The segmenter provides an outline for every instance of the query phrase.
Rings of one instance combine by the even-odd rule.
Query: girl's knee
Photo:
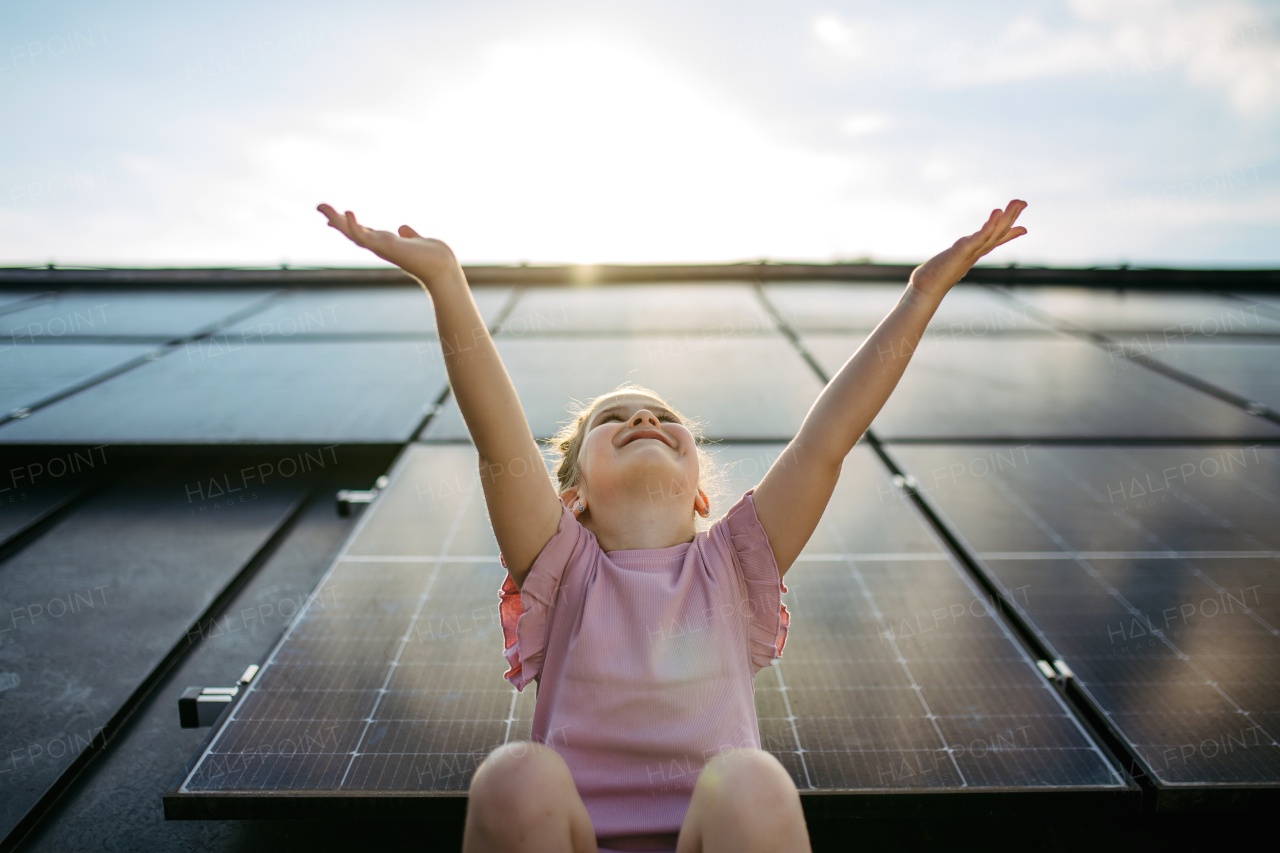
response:
[[[520,741],[507,744],[492,751],[480,765],[473,777],[468,797],[472,806],[482,808],[496,807],[507,813],[530,807],[536,807],[547,800],[562,797],[567,789],[572,790],[574,785],[571,774],[562,758],[552,749],[544,745]]]
[[[750,748],[736,748],[718,754],[707,763],[699,777],[694,793],[701,790],[704,796],[715,799],[719,805],[748,814],[773,811],[779,807],[788,808],[793,801],[798,805],[798,792],[790,775],[775,756],[762,750]]]

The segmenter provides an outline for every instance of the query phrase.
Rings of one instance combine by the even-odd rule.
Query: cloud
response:
[[[896,122],[893,117],[882,113],[861,113],[847,116],[841,123],[841,131],[850,136],[863,136],[883,132],[895,126]]]
[[[950,21],[880,27],[873,38],[864,39],[872,48],[842,52],[851,61],[859,61],[879,71],[880,76],[922,74],[941,90],[991,86],[1068,75],[1096,75],[1114,82],[1150,75],[1176,74],[1205,89],[1225,92],[1234,110],[1245,116],[1262,114],[1280,106],[1280,47],[1270,19],[1275,14],[1246,2],[1179,2],[1175,0],[1068,0],[1068,8],[1074,20],[1066,26],[1052,27],[1033,15],[1021,14],[1007,23],[967,37]],[[872,29],[871,22],[847,22],[835,16],[824,16],[814,30],[819,40],[835,45],[862,43],[853,34]]]

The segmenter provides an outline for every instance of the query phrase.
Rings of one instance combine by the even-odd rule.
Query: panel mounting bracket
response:
[[[188,687],[179,699],[179,715],[180,723],[183,728],[197,728],[211,726],[231,703],[242,687],[248,685],[259,670],[259,665],[251,665],[244,672],[235,686],[227,688],[205,687]]]

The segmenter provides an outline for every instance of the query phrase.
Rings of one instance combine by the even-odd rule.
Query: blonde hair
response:
[[[602,400],[628,393],[650,397],[675,414],[694,437],[699,464],[699,481],[697,485],[712,500],[719,495],[714,493],[720,481],[714,459],[703,449],[704,439],[701,422],[686,418],[653,391],[633,383],[624,383],[613,390],[585,402],[574,401],[577,406],[555,435],[545,443],[559,456],[553,472],[556,482],[557,492],[561,494],[581,481],[580,453],[588,428],[588,419]],[[698,518],[699,527],[704,527],[707,520]]]

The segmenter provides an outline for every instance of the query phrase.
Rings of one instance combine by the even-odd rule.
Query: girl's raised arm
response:
[[[943,296],[984,255],[1000,245],[1026,233],[1026,228],[1013,226],[1027,202],[1014,199],[1005,210],[994,210],[981,230],[957,241],[954,245],[914,270],[901,300],[821,392],[793,441],[770,469],[752,496],[758,517],[767,535],[781,574],[786,572],[803,548],[818,523],[837,482],[843,460],[874,419],[895,388]]]
[[[400,226],[398,234],[368,228],[358,223],[351,210],[342,215],[325,203],[318,208],[334,227],[356,243],[405,270],[425,288],[433,302],[439,336],[452,392],[479,453],[480,475],[493,528],[511,579],[519,588],[541,549],[557,531],[562,509],[515,391],[454,254],[444,242],[422,237],[407,225]]]

